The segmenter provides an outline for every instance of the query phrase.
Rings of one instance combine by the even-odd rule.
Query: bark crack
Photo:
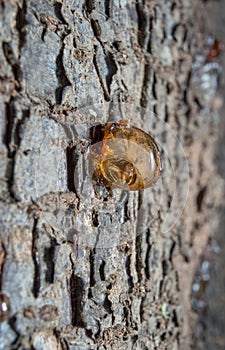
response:
[[[63,91],[66,86],[71,86],[71,84],[68,78],[67,77],[63,63],[63,56],[64,48],[64,44],[62,44],[58,55],[56,58],[56,74],[58,81],[58,86],[56,89],[55,94],[56,104],[60,105],[62,103],[62,99]]]
[[[101,37],[101,26],[100,26],[98,21],[93,19],[91,19],[91,25],[94,35],[98,41],[102,48],[104,56],[104,58],[107,68],[107,73],[105,77],[105,79],[107,88],[106,90],[105,84],[98,65],[97,58],[97,52],[98,48],[96,45],[94,46],[95,52],[93,59],[93,61],[101,86],[102,86],[106,101],[110,101],[110,93],[112,80],[117,71],[117,66],[112,53],[107,51],[106,50],[102,42]]]
[[[96,72],[98,76],[99,81],[103,91],[105,100],[108,101],[110,101],[110,96],[106,88],[105,89],[105,85],[98,66],[97,57],[97,52],[98,48],[95,44],[94,48],[95,52],[93,56],[93,62]]]
[[[112,54],[111,53],[107,53],[105,57],[105,61],[108,69],[108,72],[106,76],[106,82],[109,93],[110,93],[112,80],[113,80],[113,76],[115,75],[117,71],[117,67]]]
[[[3,140],[7,148],[9,160],[6,173],[8,185],[8,190],[12,199],[16,200],[13,190],[14,177],[15,157],[16,152],[20,146],[22,134],[22,129],[25,121],[30,115],[30,110],[26,109],[22,110],[22,117],[16,123],[16,116],[15,101],[14,97],[11,97],[10,101],[5,104],[5,115],[6,127],[4,136]]]
[[[90,271],[90,284],[88,296],[90,298],[92,298],[92,289],[95,285],[96,284],[95,277],[94,267],[95,265],[94,259],[95,255],[95,249],[94,249],[90,251],[89,259]]]
[[[34,274],[33,287],[32,291],[35,298],[37,298],[39,294],[40,290],[41,283],[40,274],[41,270],[40,263],[40,259],[38,247],[39,235],[37,227],[38,221],[37,219],[34,219],[34,223],[32,231],[32,255],[34,266]]]
[[[138,234],[138,237],[137,235],[135,244],[136,254],[136,268],[138,280],[139,284],[140,283],[142,279],[142,234]]]
[[[21,89],[20,83],[21,75],[21,71],[19,61],[16,57],[13,51],[12,47],[10,43],[4,41],[2,44],[3,52],[7,62],[11,66],[13,75],[17,83],[16,85],[15,83],[15,89],[18,91],[22,90]]]
[[[19,4],[18,7],[16,18],[16,26],[19,36],[19,51],[21,56],[21,50],[23,46],[25,43],[26,38],[26,34],[25,27],[27,23],[26,19],[27,9],[27,5],[25,0],[23,0],[21,7]]]
[[[144,48],[145,41],[146,37],[146,32],[147,18],[144,7],[144,4],[142,3],[137,2],[136,4],[136,8],[138,23],[138,42],[140,46],[140,47]]]
[[[141,94],[141,98],[140,103],[141,107],[145,108],[147,106],[148,98],[148,88],[150,80],[150,72],[151,68],[149,63],[146,63],[144,69],[144,77],[142,87]]]
[[[66,24],[66,25],[68,24],[64,17],[62,13],[62,3],[61,3],[57,1],[54,4],[54,8],[55,14],[58,19],[62,24]]]
[[[71,276],[69,280],[69,285],[68,285],[70,297],[71,305],[71,322],[72,326],[77,327],[83,328],[85,327],[85,323],[83,319],[83,309],[84,303],[85,287],[83,279],[79,276],[75,274],[75,267],[70,255],[70,257],[72,266],[72,272]]]
[[[54,283],[55,269],[55,255],[57,242],[56,239],[51,237],[50,242],[50,246],[44,248],[44,260],[46,264],[47,269],[45,274],[45,278],[46,282],[50,283]]]
[[[14,316],[10,318],[8,322],[11,328],[14,332],[16,334],[16,338],[15,339],[11,344],[11,348],[12,350],[16,349],[15,350],[19,348],[21,344],[21,335],[17,328],[17,324],[16,326],[17,321],[17,317],[15,316]]]
[[[146,233],[146,241],[147,247],[145,259],[145,274],[147,281],[150,277],[150,266],[149,261],[151,250],[151,244],[149,242],[150,230],[148,229]]]
[[[84,8],[86,11],[89,16],[95,7],[95,0],[85,0],[84,7]]]
[[[131,272],[131,254],[127,256],[125,266],[127,275],[127,279],[129,288],[129,293],[132,293],[134,286],[133,278]]]
[[[76,194],[77,195],[75,186],[74,175],[74,171],[76,167],[79,157],[77,153],[76,152],[76,146],[74,147],[67,147],[66,151],[67,167],[67,184],[68,190]]]
[[[110,17],[111,7],[110,0],[106,0],[104,1],[105,9],[105,14],[107,17],[108,19]]]

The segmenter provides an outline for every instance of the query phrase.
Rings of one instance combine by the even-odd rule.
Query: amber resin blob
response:
[[[162,168],[159,149],[153,137],[135,126],[131,126],[128,121],[121,121],[119,122],[110,122],[105,125],[100,125],[93,127],[91,132],[92,144],[92,151],[91,151],[93,166],[93,179],[96,184],[110,188],[116,188],[133,191],[140,190],[150,187],[156,182],[160,175]]]

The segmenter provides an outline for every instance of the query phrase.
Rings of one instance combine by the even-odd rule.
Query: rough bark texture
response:
[[[0,50],[1,83],[0,87],[1,149],[0,165],[1,196],[0,209],[1,231],[0,270],[2,294],[9,298],[10,310],[1,324],[0,349],[69,349],[73,350],[98,349],[190,349],[195,318],[192,312],[190,295],[195,271],[202,253],[218,224],[217,215],[222,196],[223,183],[214,164],[214,160],[220,117],[216,108],[220,103],[220,96],[215,96],[220,69],[219,63],[210,61],[204,49],[204,38],[198,15],[205,7],[199,2],[187,0],[167,1],[82,1],[0,0],[1,45]],[[152,133],[161,146],[164,168],[161,181],[152,189],[141,192],[126,193],[115,191],[114,196],[104,203],[95,196],[90,179],[86,177],[86,151],[89,144],[88,131],[92,125],[119,118],[128,118],[136,125]]]

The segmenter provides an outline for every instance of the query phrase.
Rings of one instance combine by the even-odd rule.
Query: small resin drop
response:
[[[1,322],[9,317],[10,310],[9,301],[8,297],[5,295],[1,293],[0,294],[0,322]]]
[[[216,60],[220,54],[224,49],[224,47],[223,43],[219,40],[215,38],[211,35],[209,35],[206,40],[206,46],[205,50],[207,58],[210,60]]]
[[[135,190],[141,190],[150,187],[156,182],[160,175],[162,169],[159,151],[158,147],[153,137],[135,126],[131,126],[128,121],[121,121],[119,122],[112,122],[102,126],[98,125],[92,129],[92,141],[93,139],[92,153],[94,164],[93,179],[96,184],[105,186],[109,188],[117,188],[134,191]]]

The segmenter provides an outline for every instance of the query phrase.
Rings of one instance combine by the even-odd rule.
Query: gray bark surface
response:
[[[213,161],[217,144],[220,117],[217,108],[221,97],[216,95],[219,67],[208,64],[204,49],[204,38],[198,15],[202,9],[200,2],[186,0],[174,1],[82,1],[0,0],[0,68],[0,109],[1,113],[0,166],[1,197],[0,206],[0,291],[9,301],[9,309],[0,325],[0,349],[71,350],[100,349],[190,349],[196,316],[192,313],[190,295],[195,271],[202,253],[218,224],[217,215],[222,198],[223,182]],[[160,181],[152,189],[128,193],[117,190],[105,203],[96,197],[86,170],[89,128],[95,124],[123,118],[130,119],[131,123],[152,133],[161,146],[164,169]]]

